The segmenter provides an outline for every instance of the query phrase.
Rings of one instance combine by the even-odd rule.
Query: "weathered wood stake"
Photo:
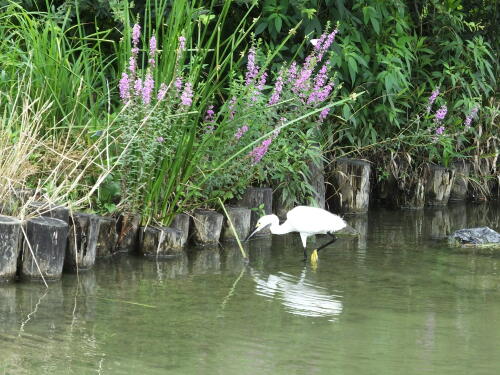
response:
[[[245,192],[241,200],[237,204],[237,206],[242,207],[248,208],[252,210],[251,215],[250,226],[250,230],[254,229],[258,220],[263,213],[258,209],[262,205],[265,216],[272,213],[273,205],[273,193],[271,188],[263,188],[249,187]],[[271,234],[268,228],[260,231],[254,237],[259,237],[268,236]]]
[[[138,249],[139,241],[139,228],[141,219],[140,215],[122,215],[118,219],[117,224],[117,228],[118,238],[116,248],[115,250],[118,252],[134,252]]]
[[[193,217],[193,224],[192,228],[194,241],[198,246],[213,245],[217,245],[220,238],[224,216],[218,212],[206,210],[195,210]]]
[[[116,229],[116,219],[111,217],[98,217],[99,223],[99,231],[97,245],[96,253],[96,257],[104,257],[112,255],[115,251],[116,245],[118,239],[118,235]]]
[[[95,263],[98,236],[100,222],[97,216],[95,215],[83,213],[76,213],[70,218],[71,226],[69,229],[68,242],[65,259],[64,269],[70,271],[83,270],[87,270],[93,267]]]
[[[470,171],[470,164],[464,160],[458,160],[453,164],[456,174],[451,190],[449,199],[452,201],[462,201],[467,199],[468,187],[468,179]]]
[[[177,214],[174,218],[171,224],[171,228],[178,229],[181,233],[181,246],[184,247],[187,243],[189,236],[190,223],[190,219],[189,215],[185,214],[181,213],[183,214]]]
[[[370,187],[370,176],[371,166],[367,161],[342,158],[338,158],[332,165],[331,183],[334,191],[331,199],[334,210],[343,213],[363,213],[368,212]]]
[[[182,234],[180,230],[168,227],[158,227],[148,226],[146,227],[140,227],[139,232],[140,241],[139,249],[141,254],[151,257],[163,257],[165,258],[177,256],[182,252]]]
[[[5,281],[10,281],[14,279],[16,274],[17,262],[22,238],[21,225],[22,225],[20,220],[10,217],[0,215],[0,282]]]
[[[427,180],[425,187],[426,205],[433,206],[442,206],[447,205],[450,195],[451,190],[455,177],[455,170],[452,168],[447,168],[440,166],[429,164],[426,170]]]
[[[243,241],[249,233],[250,229],[251,210],[247,208],[243,207],[226,207],[227,212],[230,219],[233,225],[237,235],[240,240]],[[228,219],[224,217],[224,223],[222,233],[222,239],[228,241],[236,241],[236,237],[231,227]]]
[[[42,279],[42,275],[45,280],[56,280],[61,277],[64,261],[68,235],[68,224],[61,220],[52,218],[42,217],[30,219],[26,222],[26,237],[23,242],[22,267],[22,277],[30,279]]]

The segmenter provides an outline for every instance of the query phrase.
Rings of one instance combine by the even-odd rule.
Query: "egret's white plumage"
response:
[[[307,240],[308,237],[316,234],[332,234],[346,227],[347,223],[339,216],[317,207],[302,206],[298,206],[287,212],[287,220],[280,226],[278,217],[274,214],[262,216],[257,222],[255,231],[248,236],[249,238],[259,231],[268,226],[272,234],[284,234],[294,232],[299,232],[304,249],[306,248]]]

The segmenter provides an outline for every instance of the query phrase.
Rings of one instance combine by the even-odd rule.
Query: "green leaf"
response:
[[[275,27],[278,33],[281,31],[282,24],[282,20],[280,16],[278,15],[275,19]]]
[[[374,17],[371,17],[370,20],[374,29],[377,34],[379,34],[380,30],[380,27],[378,19]]]
[[[261,21],[256,27],[255,31],[255,35],[257,35],[261,33],[266,29],[268,25],[265,21]]]

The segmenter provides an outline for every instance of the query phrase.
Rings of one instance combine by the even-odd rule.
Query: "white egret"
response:
[[[346,227],[347,223],[339,216],[317,207],[302,206],[298,206],[287,212],[287,220],[280,226],[278,217],[274,214],[262,216],[256,223],[256,229],[245,239],[247,240],[260,231],[269,226],[270,233],[279,235],[294,232],[299,232],[304,249],[304,259],[307,259],[306,245],[308,237],[316,234],[329,234],[333,239],[313,251],[311,255],[311,261],[316,262],[318,258],[318,251],[336,241],[336,237],[334,233]]]

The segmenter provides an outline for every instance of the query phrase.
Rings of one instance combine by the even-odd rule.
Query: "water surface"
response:
[[[321,253],[319,265],[316,270],[301,261],[302,251],[299,235],[275,236],[272,240],[256,240],[249,243],[250,263],[245,266],[236,247],[225,245],[219,249],[193,249],[188,256],[165,263],[126,255],[100,261],[94,270],[78,275],[65,275],[63,281],[51,284],[48,290],[39,284],[19,283],[0,286],[0,374],[384,374],[500,374],[500,255],[474,254],[449,248],[441,239],[449,231],[469,226],[487,225],[500,231],[500,208],[495,203],[413,211],[374,210],[367,215],[346,218],[361,234],[359,239],[341,239]],[[318,245],[326,240],[318,236]]]

